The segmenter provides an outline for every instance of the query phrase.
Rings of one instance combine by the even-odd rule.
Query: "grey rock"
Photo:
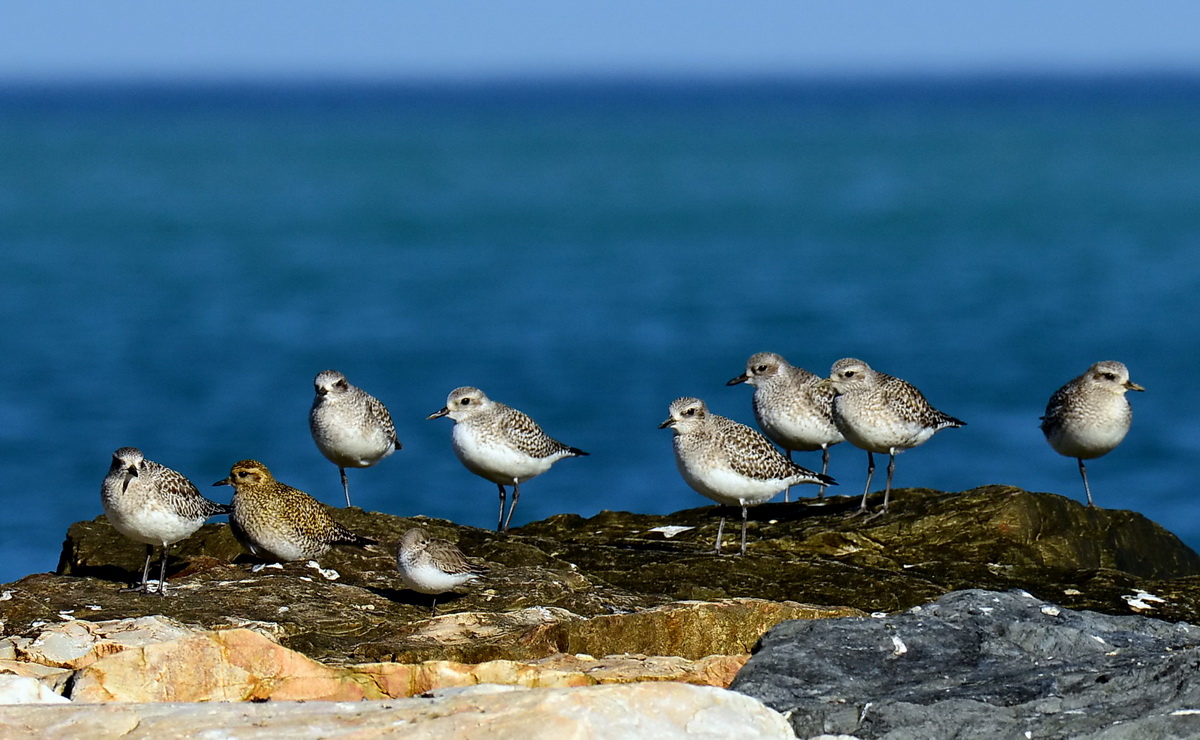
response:
[[[865,739],[914,740],[932,738],[1200,738],[1200,638],[1200,627],[1137,616],[1112,616],[1062,608],[1019,591],[1001,593],[971,589],[947,594],[933,603],[891,616],[784,622],[763,636],[755,653],[730,686],[789,716],[798,737],[845,733]]]

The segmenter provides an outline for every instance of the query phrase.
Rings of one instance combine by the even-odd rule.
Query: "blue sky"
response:
[[[1200,1],[1196,0],[932,0],[777,0],[713,2],[709,0],[607,0],[587,3],[564,0],[317,1],[313,0],[5,0],[0,6],[0,80],[128,78],[476,78],[561,75],[783,75],[828,76],[868,74],[1050,72],[1200,72]]]

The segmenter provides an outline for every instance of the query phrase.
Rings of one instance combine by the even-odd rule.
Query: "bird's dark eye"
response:
[[[756,372],[757,372],[761,373],[766,371],[768,366],[764,365],[760,365],[756,368]]]
[[[848,371],[844,371],[843,376],[847,378],[853,377],[855,375],[855,371],[849,370]]]
[[[684,413],[685,416],[694,416],[696,411],[696,409],[692,408],[688,408]]]
[[[340,388],[345,389],[348,387],[348,381],[344,380],[339,380],[336,385]]]
[[[1116,378],[1115,374],[1106,372],[1103,375],[1104,378],[1111,381],[1115,380]]]
[[[239,471],[236,475],[240,478],[245,478],[249,475],[247,471]]]
[[[468,398],[463,398],[460,402],[460,404],[465,406],[470,404],[472,399]]]

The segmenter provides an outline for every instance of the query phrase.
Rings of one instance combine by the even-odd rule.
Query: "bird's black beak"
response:
[[[450,412],[448,407],[444,407],[439,410],[434,412],[428,416],[427,415],[427,420],[430,420],[442,417],[448,415]]]
[[[743,373],[743,374],[729,380],[726,384],[727,386],[731,386],[743,383],[749,379],[749,375],[747,373]]]
[[[216,482],[211,485],[215,486],[228,485],[232,485],[232,482],[230,478],[227,478]]]

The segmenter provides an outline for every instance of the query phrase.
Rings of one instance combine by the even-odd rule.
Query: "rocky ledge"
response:
[[[848,496],[753,508],[747,557],[711,554],[719,509],[710,506],[659,517],[607,511],[589,519],[567,514],[514,529],[508,538],[438,520],[397,517],[354,509],[330,510],[344,525],[381,541],[367,550],[337,549],[317,563],[255,568],[223,524],[211,524],[173,550],[168,598],[119,591],[140,573],[144,549],[119,537],[102,518],[70,526],[57,573],[32,575],[0,588],[0,674],[18,694],[81,701],[178,702],[223,700],[396,699],[452,687],[482,683],[588,692],[606,684],[672,681],[743,690],[750,684],[737,673],[760,638],[778,624],[872,624],[964,589],[1021,590],[1064,612],[1068,609],[1200,623],[1200,557],[1163,528],[1133,512],[1091,509],[1057,495],[992,485],[959,493],[907,488],[897,491],[892,511],[878,519],[847,518],[858,502]],[[490,566],[486,579],[457,596],[439,598],[437,615],[430,615],[429,597],[402,590],[393,556],[402,532],[416,524]],[[746,691],[791,714],[796,731],[856,731],[863,737],[899,737],[900,719],[844,726],[766,692]],[[841,648],[843,636],[827,635],[827,647]]]

